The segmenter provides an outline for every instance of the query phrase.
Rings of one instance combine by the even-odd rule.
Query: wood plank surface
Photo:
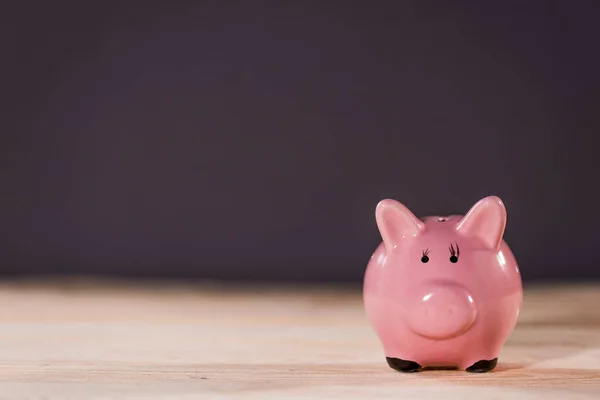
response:
[[[267,287],[228,288],[213,286],[154,285],[139,286],[107,282],[97,283],[0,283],[0,399],[337,399],[487,399],[600,399],[600,286],[526,287],[524,305],[517,328],[504,348],[497,369],[488,374],[469,374],[458,371],[427,371],[414,374],[398,374],[387,366],[378,341],[364,316],[360,289],[327,287],[309,288]]]

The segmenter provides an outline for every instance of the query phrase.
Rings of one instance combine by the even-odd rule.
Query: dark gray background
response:
[[[2,121],[0,127],[0,274],[75,273],[218,279],[360,280],[370,254],[380,240],[374,221],[374,205],[384,197],[397,198],[419,215],[465,212],[476,200],[495,193],[505,201],[509,215],[506,238],[516,254],[525,280],[600,278],[598,187],[600,163],[593,137],[599,133],[599,33],[596,2],[413,2],[272,1],[118,2],[17,2],[2,11]]]

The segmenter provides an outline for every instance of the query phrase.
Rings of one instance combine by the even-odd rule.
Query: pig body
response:
[[[380,340],[388,363],[394,369],[405,372],[417,371],[423,367],[454,367],[473,372],[485,372],[495,368],[501,348],[516,324],[522,301],[522,285],[518,265],[509,247],[502,239],[506,222],[506,211],[500,199],[492,196],[481,200],[464,216],[432,217],[418,219],[403,205],[393,200],[384,200],[377,205],[376,220],[383,239],[368,263],[364,279],[364,303],[367,316]]]

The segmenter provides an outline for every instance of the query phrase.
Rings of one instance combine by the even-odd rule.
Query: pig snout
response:
[[[427,287],[419,291],[407,313],[407,323],[414,332],[424,337],[438,340],[451,338],[460,335],[469,329],[475,320],[476,316],[476,309],[472,297],[467,290],[459,286],[451,284],[439,284]]]

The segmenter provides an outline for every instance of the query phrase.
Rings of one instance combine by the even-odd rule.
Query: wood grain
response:
[[[379,343],[364,316],[359,289],[327,287],[300,288],[278,287],[228,288],[211,286],[155,285],[140,286],[112,283],[7,283],[0,285],[0,399],[334,399],[517,399],[600,399],[600,286],[527,287],[519,324],[503,350],[497,369],[489,374],[469,374],[457,371],[427,371],[415,374],[398,374],[386,366]]]

